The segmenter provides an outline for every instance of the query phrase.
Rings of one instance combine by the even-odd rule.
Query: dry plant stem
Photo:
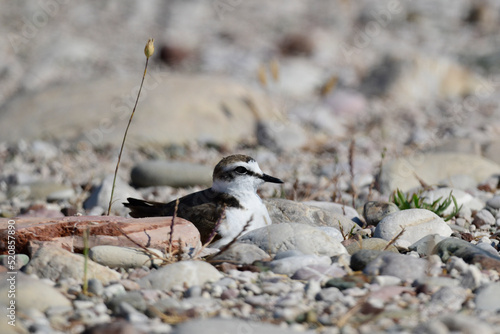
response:
[[[170,235],[169,239],[169,243],[168,254],[171,255],[172,253],[172,248],[173,236],[175,220],[177,216],[178,209],[179,203],[179,199],[177,199],[175,205],[174,212],[171,223]],[[180,246],[180,243],[179,244]]]
[[[138,247],[142,249],[149,255],[153,257],[161,260],[167,262],[169,262],[169,260],[165,258],[163,258],[156,254],[150,251],[149,249],[142,245],[137,242],[127,235],[125,231],[120,227],[116,224],[112,225],[123,235],[130,241],[136,245]]]
[[[88,260],[89,254],[88,256],[89,246],[90,229],[88,225],[87,227],[83,233],[84,251],[83,249],[84,261],[84,267],[83,288],[83,294],[86,295],[88,294]]]
[[[405,227],[402,227],[402,229],[395,237],[391,239],[387,245],[386,245],[382,251],[384,251],[386,250],[393,244],[402,236],[406,229]]]
[[[147,71],[148,61],[149,61],[149,57],[147,57],[144,71],[140,87],[137,96],[133,110],[130,117],[125,131],[120,150],[117,163],[114,174],[113,184],[112,186],[111,193],[107,214],[109,217],[110,213],[112,204],[116,180],[120,162],[124,147],[129,128],[136,110],[136,109],[143,85]]]
[[[369,294],[368,294],[363,297],[350,309],[336,322],[336,325],[340,328],[344,327],[352,316],[354,316],[362,307],[364,303],[368,300]]]

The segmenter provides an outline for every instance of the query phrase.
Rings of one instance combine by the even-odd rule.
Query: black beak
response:
[[[261,178],[263,180],[266,182],[275,183],[281,184],[284,183],[283,181],[279,179],[266,174],[263,174]]]

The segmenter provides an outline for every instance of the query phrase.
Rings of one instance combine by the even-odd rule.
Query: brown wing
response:
[[[214,230],[216,224],[222,215],[224,206],[229,207],[241,207],[238,201],[233,197],[226,194],[215,192],[210,189],[206,189],[186,196],[179,199],[179,203],[176,216],[189,220],[200,230],[201,239],[204,243]],[[170,216],[174,216],[176,201],[162,203],[131,198],[127,198],[128,202],[123,204],[131,210],[130,215],[135,218],[145,217]]]

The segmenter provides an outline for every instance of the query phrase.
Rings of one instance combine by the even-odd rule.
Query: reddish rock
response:
[[[9,221],[15,221],[15,232],[15,245],[16,253],[32,254],[42,245],[51,245],[58,246],[73,252],[81,252],[84,246],[82,234],[88,227],[90,231],[89,247],[100,245],[128,246],[137,247],[135,243],[129,240],[123,233],[140,245],[165,251],[169,245],[172,217],[156,217],[135,219],[112,216],[74,216],[76,217],[52,218],[40,218],[30,217],[6,219],[0,219],[0,254],[6,254],[8,245]],[[200,243],[200,236],[198,231],[192,223],[181,218],[176,218],[173,230],[172,243],[172,250],[178,249],[180,240],[183,245],[194,247]]]

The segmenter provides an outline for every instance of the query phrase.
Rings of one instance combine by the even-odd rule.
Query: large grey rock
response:
[[[252,125],[256,119],[254,112],[244,100],[251,100],[256,106],[266,106],[270,104],[264,96],[245,86],[224,77],[184,75],[149,70],[145,82],[145,86],[127,138],[127,145],[152,144],[159,145],[200,141],[232,144],[241,139],[247,139],[253,136],[254,129]],[[128,78],[112,76],[92,81],[78,81],[78,83],[54,86],[29,94],[22,94],[7,104],[0,114],[0,141],[14,142],[23,139],[27,140],[41,138],[73,139],[78,138],[97,146],[120,143],[136,97],[138,81],[136,77]],[[261,119],[272,119],[278,111],[273,108],[266,108],[266,112],[259,115]]]
[[[200,261],[182,261],[167,265],[157,270],[142,278],[138,283],[142,288],[151,289],[168,290],[175,286],[185,286],[190,287],[196,285],[200,286],[209,281],[216,281],[223,277],[213,266],[206,262]]]
[[[187,321],[177,325],[171,333],[174,334],[190,334],[197,333],[210,334],[233,333],[249,333],[272,334],[288,334],[292,332],[288,329],[279,327],[280,326],[259,322],[249,321],[237,319],[229,319],[211,318],[209,319],[199,319]],[[311,334],[315,332],[311,330],[302,332],[300,333]]]
[[[419,154],[396,159],[385,164],[380,179],[381,188],[384,193],[389,193],[399,188],[401,190],[405,192],[421,185],[415,176],[416,175],[428,184],[436,184],[441,180],[454,175],[469,175],[479,182],[494,174],[498,174],[500,170],[500,165],[480,156],[457,153],[429,153],[425,154]]]
[[[99,245],[91,248],[89,252],[89,257],[95,262],[111,268],[139,268],[143,266],[147,266],[151,267],[154,264],[159,265],[163,262],[162,258],[164,257],[163,253],[157,249],[149,248],[150,252],[156,255],[156,256],[146,253],[142,248],[122,247],[107,245]]]
[[[239,241],[255,244],[269,254],[274,255],[279,252],[283,252],[289,250],[298,250],[305,254],[311,254],[331,256],[335,256],[347,253],[346,249],[339,241],[335,240],[323,232],[314,227],[303,224],[291,223],[285,223],[281,224],[276,224],[250,231],[239,238]]]
[[[492,161],[496,162],[496,163],[500,164],[500,140],[496,140],[486,145],[484,152],[484,156]]]
[[[88,210],[97,206],[107,210],[109,203],[113,182],[114,175],[110,175],[106,176],[99,186],[92,190],[90,195],[83,204],[84,208]],[[124,216],[128,213],[129,210],[123,206],[122,202],[126,202],[127,197],[141,198],[141,194],[139,192],[129,185],[119,177],[117,177],[114,189],[112,207],[111,205],[112,212],[117,212]]]
[[[403,280],[408,280],[412,281],[423,277],[426,275],[426,271],[428,267],[428,261],[423,259],[411,257],[411,256],[387,252],[383,252],[372,261],[364,268],[363,272],[368,275],[383,275],[396,276]]]
[[[160,160],[154,160],[152,161],[145,161],[134,166],[131,172],[131,181],[134,186],[139,187],[161,186],[186,187],[200,185],[210,186],[212,183],[212,170],[209,166],[185,162],[180,162]]]
[[[305,224],[313,226],[328,226],[340,229],[341,225],[346,234],[350,232],[351,230],[356,231],[360,228],[356,223],[344,215],[328,211],[315,206],[312,206],[284,199],[273,198],[271,199],[265,199],[264,202],[269,212],[273,224],[288,223],[296,223]]]
[[[73,278],[80,281],[84,278],[84,257],[67,251],[61,248],[42,246],[34,255],[32,259],[26,267],[25,272],[29,274],[35,274],[41,278],[47,278],[56,282],[61,279],[69,278]],[[105,285],[113,281],[118,281],[121,275],[115,271],[89,260],[87,264],[87,279],[95,278],[99,280]]]
[[[6,305],[10,305],[10,300],[8,297],[11,284],[14,281],[15,289],[15,298],[17,311],[18,310],[24,311],[30,308],[33,308],[43,312],[49,309],[47,308],[60,306],[71,307],[71,302],[59,291],[41,280],[30,277],[21,272],[17,272],[14,280],[9,280],[13,276],[5,273],[0,274],[0,304]],[[5,318],[1,321],[4,322]]]
[[[451,235],[452,231],[445,221],[434,213],[428,210],[422,209],[409,209],[390,214],[384,218],[382,220],[377,226],[374,233],[374,237],[383,239],[388,241],[395,237],[405,227],[405,232],[397,240],[405,240],[411,243],[413,243],[430,234],[437,234],[441,236],[447,237]]]

